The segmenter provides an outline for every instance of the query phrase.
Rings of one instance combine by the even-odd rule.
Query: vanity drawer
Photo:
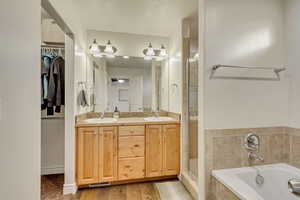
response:
[[[144,157],[145,151],[145,136],[122,136],[124,137],[119,137],[119,147],[118,145],[119,158],[138,157]]]
[[[135,179],[144,178],[145,176],[145,162],[144,157],[141,157],[137,158],[123,158],[119,159],[118,179],[121,180]]]
[[[132,136],[141,135],[145,135],[145,127],[143,126],[119,126],[119,136]]]

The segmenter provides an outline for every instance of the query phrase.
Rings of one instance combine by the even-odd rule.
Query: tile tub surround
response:
[[[209,200],[240,200],[235,194],[220,182],[216,179],[217,178],[212,177],[212,184],[214,188],[213,189],[214,193],[214,197],[213,198],[209,198]]]
[[[253,165],[261,165],[277,163],[288,163],[296,167],[300,167],[300,129],[296,129],[287,127],[268,127],[266,128],[253,128],[231,129],[210,129],[205,130],[206,146],[206,173],[207,195],[207,199],[213,200],[217,199],[216,193],[218,193],[216,183],[211,175],[211,171],[216,169],[235,168]],[[261,145],[260,146],[259,155],[264,156],[264,162],[248,162],[247,152],[243,146],[245,137],[249,132],[253,132],[260,136]]]

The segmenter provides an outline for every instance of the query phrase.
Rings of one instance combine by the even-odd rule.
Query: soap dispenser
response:
[[[120,117],[120,113],[117,107],[115,107],[113,115],[113,118],[118,119]]]

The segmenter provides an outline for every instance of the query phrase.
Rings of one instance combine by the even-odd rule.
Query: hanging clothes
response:
[[[41,60],[41,109],[43,110],[47,109],[47,115],[54,115],[54,111],[60,114],[61,110],[61,106],[65,104],[65,62],[63,56],[63,48],[57,47],[59,48],[53,47],[42,47],[41,52],[42,55]]]
[[[49,79],[50,68],[52,61],[53,58],[52,55],[48,54],[42,54],[41,63],[41,83],[42,87],[41,88],[41,100],[42,104],[41,109],[43,110],[47,108],[48,87]]]
[[[65,74],[65,63],[64,59],[60,56],[58,56],[53,59],[51,64],[50,67],[49,78],[48,93],[47,97],[48,103],[47,107],[49,108],[50,115],[55,105],[55,112],[60,112],[62,104],[63,105],[65,105],[65,83],[64,85],[65,79],[64,80]]]

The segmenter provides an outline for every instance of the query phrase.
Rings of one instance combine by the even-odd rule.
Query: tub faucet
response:
[[[263,162],[264,160],[263,156],[261,156],[254,152],[249,152],[248,155],[248,159],[250,160],[259,161]]]

